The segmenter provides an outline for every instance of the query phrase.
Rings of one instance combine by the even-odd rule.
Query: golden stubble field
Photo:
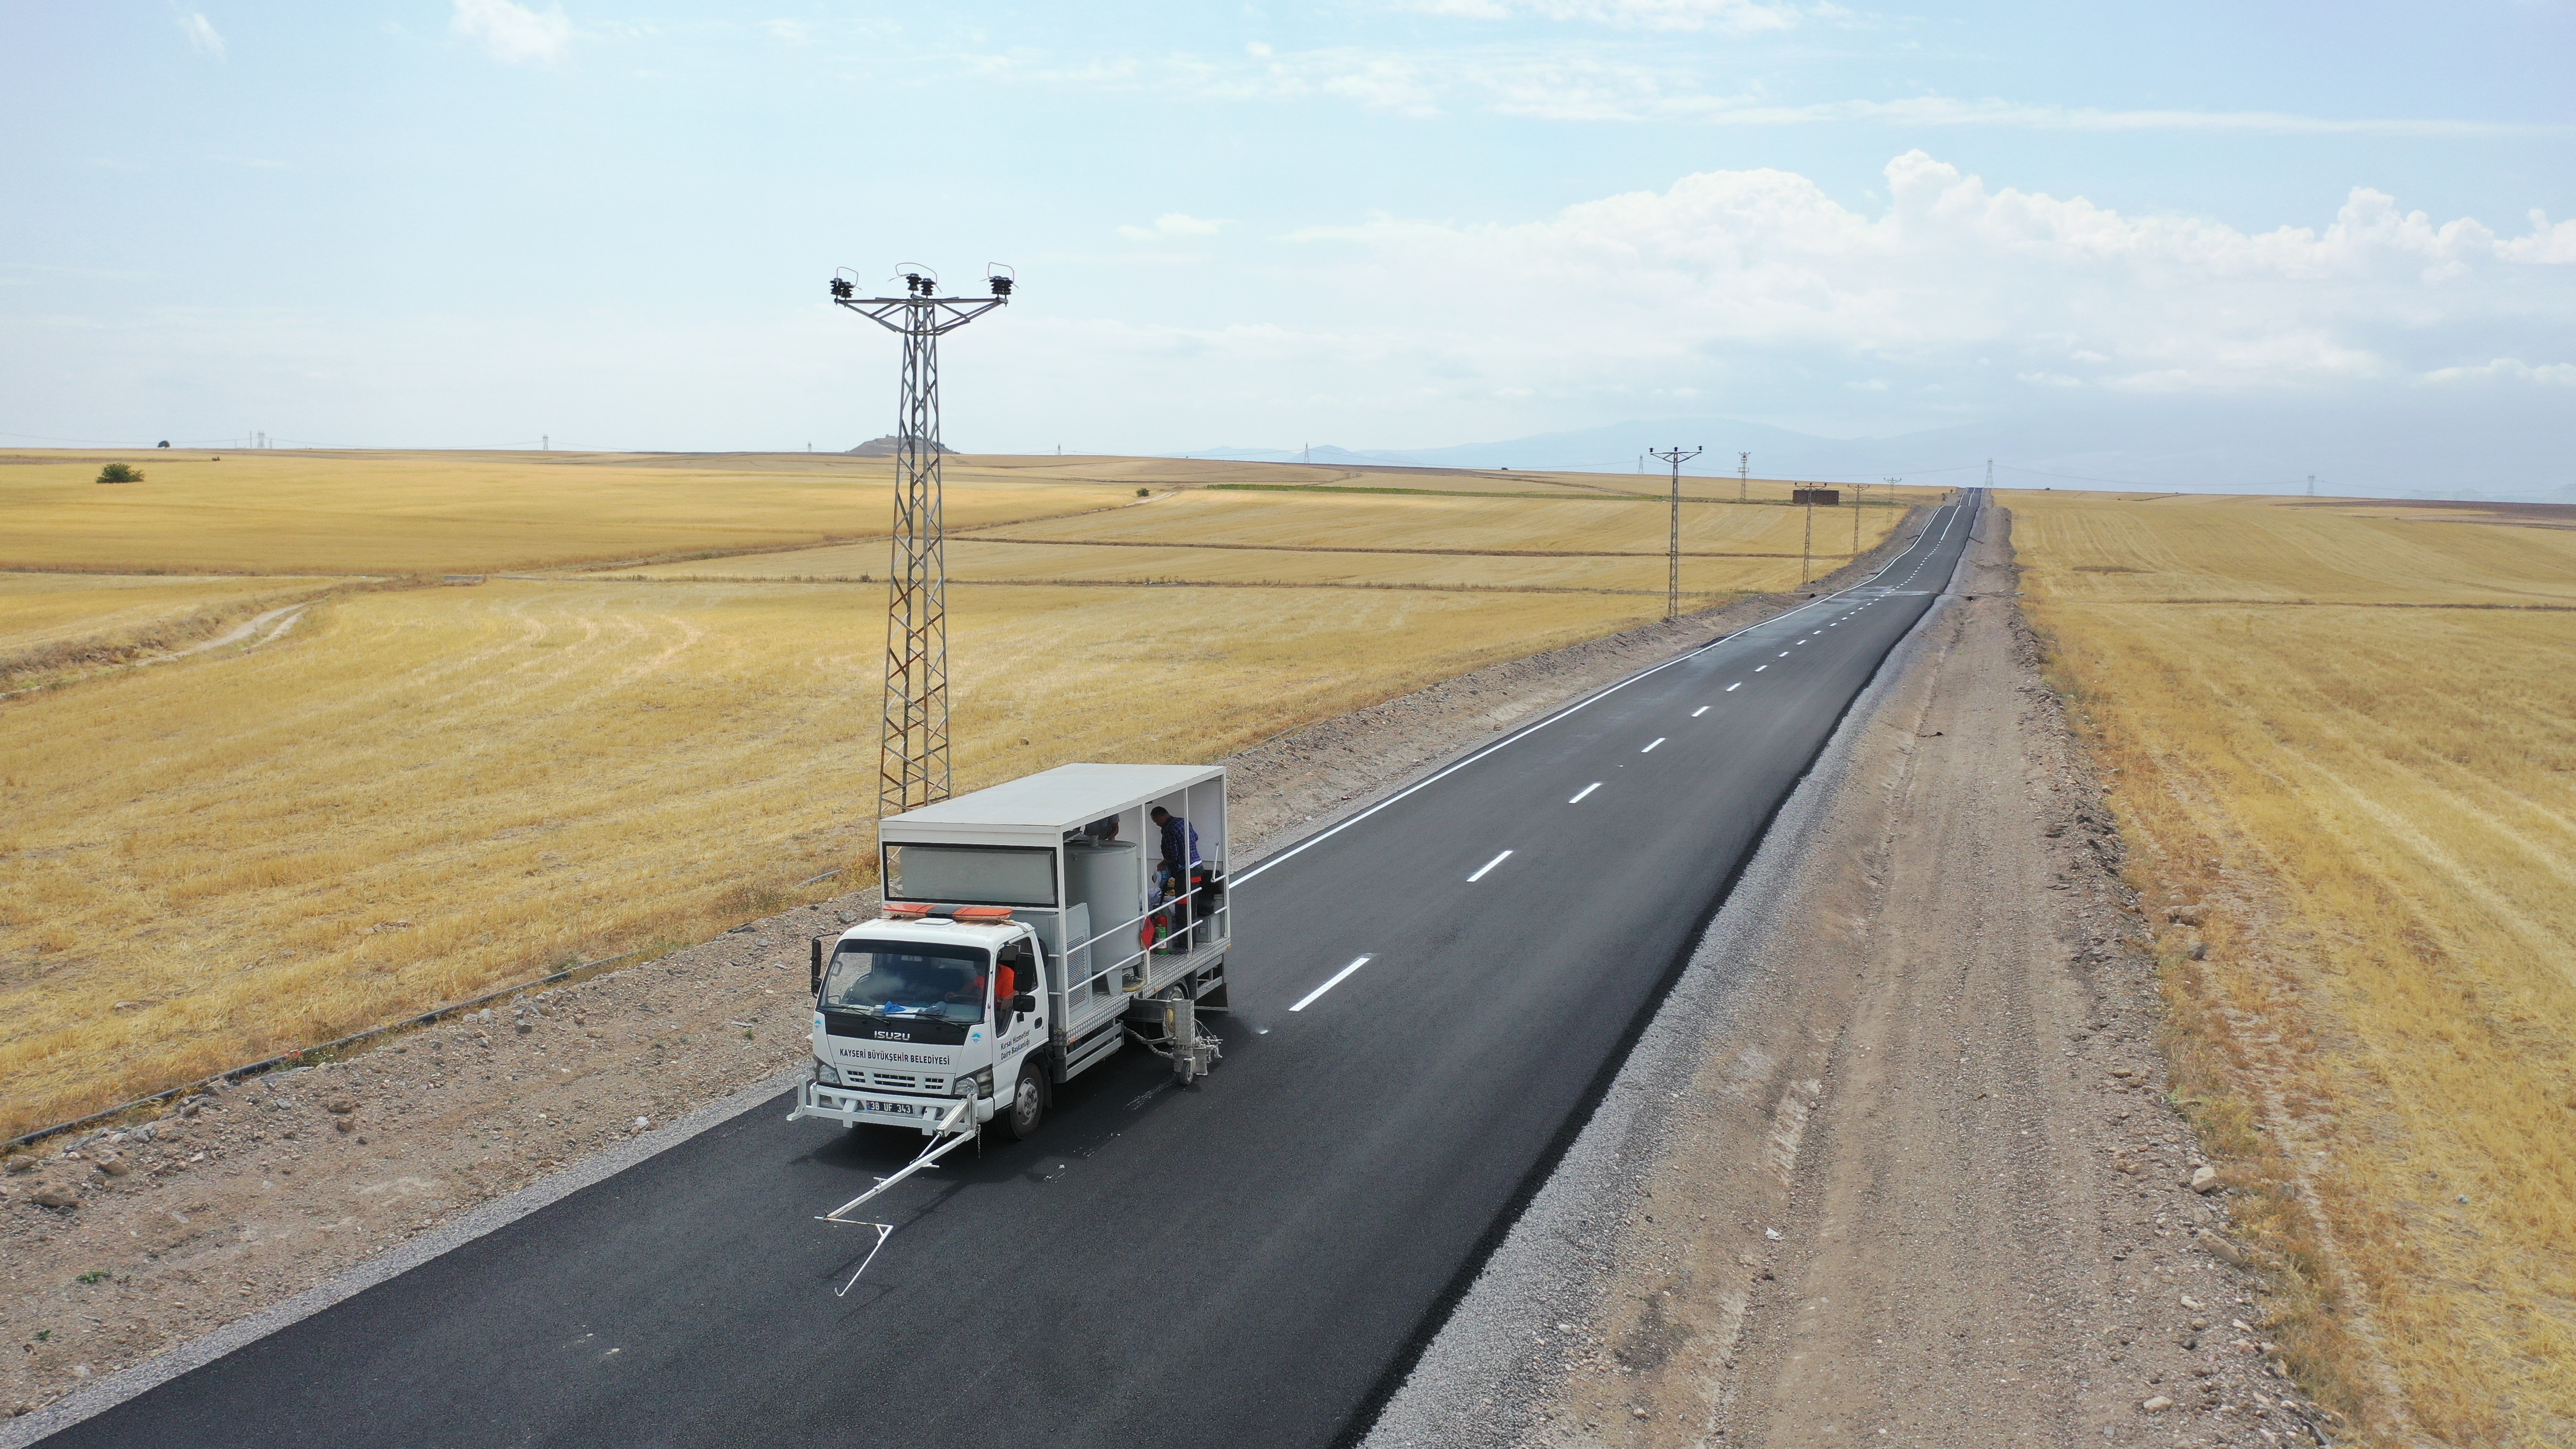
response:
[[[2179,1079],[2250,1194],[2245,1207],[2285,1294],[2278,1336],[2378,1440],[2428,1434],[2446,1443],[2576,1443],[2576,668],[2576,510],[2008,494],[2030,611],[2099,739],[2140,884],[2154,905],[2204,904],[2200,930],[2167,924],[2162,938]]]
[[[142,456],[148,484],[87,488],[109,501],[41,497],[9,538],[20,559],[58,570],[267,569],[224,579],[57,572],[0,575],[0,653],[134,624],[151,610],[251,606],[344,569],[378,576],[317,600],[276,642],[91,676],[0,702],[0,1127],[14,1132],[576,961],[699,938],[798,898],[800,881],[840,868],[827,893],[872,879],[872,790],[884,608],[882,585],[801,581],[819,554],[882,570],[883,543],[811,548],[885,526],[884,465],[837,458],[322,457],[269,453],[224,476],[224,494],[150,501],[174,459]],[[1054,458],[950,460],[947,508],[955,527],[1042,532],[1051,544],[961,544],[950,601],[959,789],[1076,759],[1199,760],[1488,664],[1660,617],[1666,510],[1532,475],[1431,475],[1477,486],[1403,493],[1204,491],[1204,484],[1305,475],[1252,465]],[[1692,585],[1726,594],[1788,583],[1777,549],[1792,509],[1695,503],[1687,512]],[[736,575],[697,581],[578,572],[585,560],[695,557],[646,572]],[[1151,558],[1142,573],[1067,568],[1089,537]],[[23,463],[0,469],[0,488],[71,490]],[[1322,552],[1358,541],[1368,548],[1470,549],[1469,555]],[[1820,572],[1849,548],[1850,511],[1819,515],[1840,530]],[[1258,587],[1227,574],[1244,550],[1258,548]],[[1864,509],[1864,548],[1902,515]],[[1116,582],[1160,574],[1197,577],[1197,588]],[[87,457],[47,467],[86,480],[99,462]],[[546,564],[576,569],[534,579],[492,576]],[[1349,473],[1316,468],[1312,482],[1346,487]],[[1649,556],[1568,560],[1572,550]]]
[[[22,453],[0,457],[0,515],[11,523],[0,543],[0,569],[253,573],[390,574],[479,573],[881,536],[886,531],[891,495],[891,461],[819,454],[676,456],[549,453],[318,453],[263,451],[217,455],[174,450],[133,453]],[[1119,468],[986,469],[959,459],[947,467],[959,490],[949,500],[951,527],[1071,513],[1132,500],[1134,488]],[[142,484],[100,485],[92,480],[109,460],[131,462],[146,474]]]
[[[951,577],[966,582],[1164,583],[1470,589],[1665,590],[1670,505],[1603,495],[1492,496],[1229,489],[1218,487],[1185,491],[1117,512],[957,530],[947,545]],[[1801,509],[1692,500],[1681,511],[1682,589],[1704,595],[1785,590],[1799,583],[1807,522]],[[887,563],[883,543],[865,543],[617,570],[621,577],[677,579],[794,578],[812,580],[882,578]],[[1903,514],[1900,506],[1822,509],[1814,538],[1814,573],[1825,573],[1850,557],[1856,513],[1862,550],[1874,546]]]

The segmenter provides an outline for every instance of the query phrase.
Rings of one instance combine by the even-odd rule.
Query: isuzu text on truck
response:
[[[1130,1038],[1168,1058],[1184,1084],[1215,1064],[1219,1042],[1198,1029],[1197,1012],[1224,1008],[1230,915],[1225,886],[1225,774],[1220,766],[1069,764],[881,821],[883,915],[813,944],[813,1070],[790,1117],[915,1129],[951,1147],[991,1121],[1018,1139],[1035,1132],[1055,1089],[1117,1052]]]

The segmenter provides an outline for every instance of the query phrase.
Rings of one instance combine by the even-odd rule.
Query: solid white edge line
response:
[[[1641,749],[1640,753],[1647,753],[1658,747],[1665,742],[1666,737],[1659,737]]]
[[[1301,1011],[1370,961],[1374,956],[1363,953],[1292,1006],[1290,1012]]]
[[[1905,557],[1903,552],[1877,573],[1836,594],[1812,600],[1784,614],[1727,634],[1611,685],[1456,762],[1376,804],[1263,861],[1232,879],[1237,888],[1269,869],[1296,856],[1385,809],[1496,752],[1568,718],[1614,693],[1753,631],[1876,584]],[[1920,536],[1905,552],[1924,546],[1926,540]],[[1954,522],[1958,505],[1949,505],[1938,511],[1952,513]],[[1947,523],[1934,542],[1947,537]]]
[[[1584,798],[1598,789],[1602,782],[1593,782],[1568,800],[1568,804],[1578,803]]]
[[[1465,879],[1470,883],[1475,883],[1513,854],[1512,850],[1506,849]]]

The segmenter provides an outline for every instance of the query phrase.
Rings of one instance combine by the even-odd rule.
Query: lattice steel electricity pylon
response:
[[[1015,283],[1007,268],[993,271],[989,298],[937,296],[937,276],[924,269],[902,273],[908,291],[901,297],[857,298],[854,282],[844,274],[831,279],[832,300],[877,322],[903,338],[901,402],[899,408],[878,790],[880,819],[945,799],[952,793],[937,338],[1008,302]]]

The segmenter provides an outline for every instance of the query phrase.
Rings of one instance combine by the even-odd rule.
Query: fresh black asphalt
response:
[[[875,1234],[814,1220],[911,1155],[919,1137],[784,1121],[785,1097],[55,1435],[48,1446],[745,1446],[1042,1444],[1054,1449],[1325,1445],[1354,1437],[1593,1102],[1773,814],[1882,660],[1950,578],[1970,529],[1963,508],[1946,508],[1878,579],[1707,647],[1514,735],[1383,806],[1259,865],[1239,879],[1224,1062],[1209,1079],[1175,1091],[1163,1062],[1133,1049],[1065,1089],[1034,1142],[991,1142],[870,1205],[899,1228],[849,1296],[835,1297]],[[1290,1009],[1363,954],[1371,959],[1299,1010]]]

